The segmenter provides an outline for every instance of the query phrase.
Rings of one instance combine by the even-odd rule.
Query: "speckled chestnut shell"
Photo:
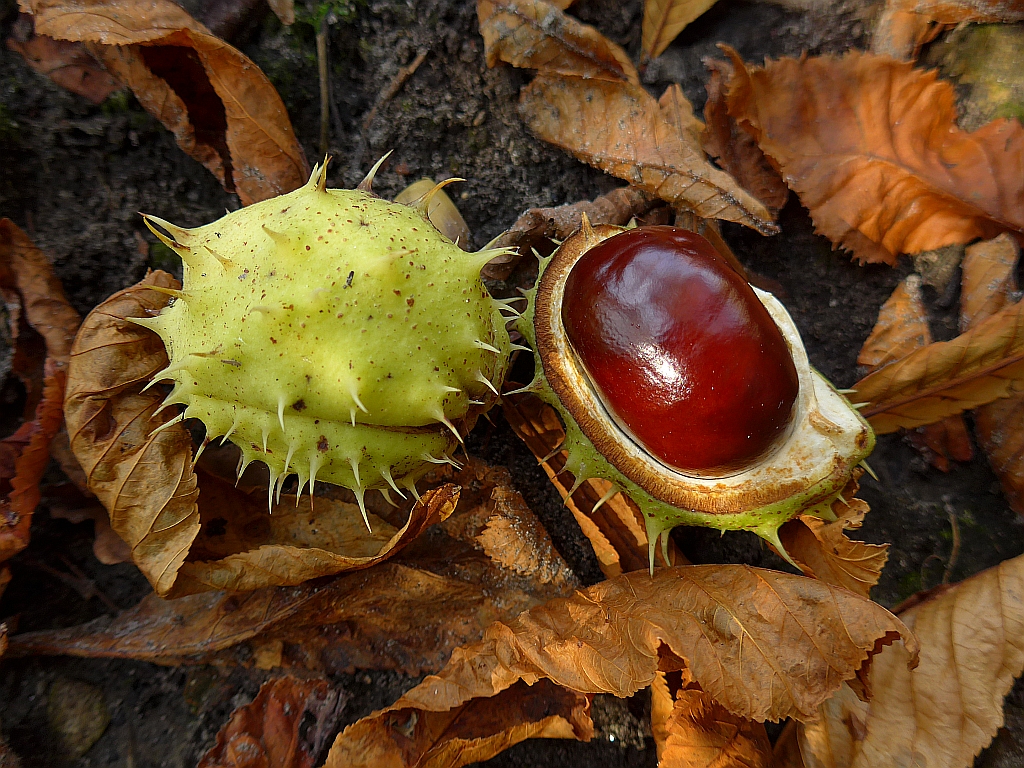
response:
[[[746,469],[724,477],[702,477],[681,473],[654,459],[618,425],[605,406],[566,337],[561,312],[566,280],[575,263],[593,246],[625,229],[606,225],[593,227],[585,219],[582,228],[564,241],[550,258],[542,260],[537,286],[528,293],[529,305],[517,326],[536,352],[535,378],[524,390],[534,392],[557,409],[566,429],[567,470],[573,474],[578,484],[589,478],[604,478],[638,504],[644,516],[652,547],[660,534],[680,524],[751,530],[781,548],[776,532],[780,525],[801,511],[830,516],[829,508],[857,466],[873,450],[874,436],[869,425],[834,387],[809,364],[800,336],[787,311],[769,292],[754,291],[780,329],[792,356],[800,381],[790,429],[774,451]]]

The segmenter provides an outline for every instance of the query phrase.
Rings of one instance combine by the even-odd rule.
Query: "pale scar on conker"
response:
[[[670,227],[592,227],[584,217],[583,226],[545,260],[518,327],[536,352],[535,378],[526,388],[557,408],[566,430],[567,465],[577,485],[592,477],[612,482],[608,496],[621,491],[639,505],[647,524],[652,558],[656,539],[678,524],[752,530],[785,553],[776,533],[780,525],[799,512],[831,517],[831,505],[875,444],[871,428],[843,396],[809,364],[799,333],[784,307],[771,294],[752,288],[696,233]]]
[[[179,419],[196,418],[205,424],[207,439],[227,438],[241,449],[239,473],[252,461],[263,461],[270,470],[270,499],[290,475],[297,476],[300,493],[320,480],[351,488],[362,508],[365,490],[416,494],[415,482],[435,463],[451,462],[451,454],[479,416],[496,401],[512,348],[506,327],[508,303],[491,298],[480,277],[480,268],[499,251],[464,252],[436,229],[425,216],[432,192],[408,205],[389,202],[371,194],[372,172],[356,190],[326,189],[326,168],[318,166],[304,188],[236,211],[209,225],[187,230],[148,215],[146,224],[183,259],[183,285],[158,317],[137,321],[162,337],[170,362],[153,380],[174,382],[164,405],[185,405]]]

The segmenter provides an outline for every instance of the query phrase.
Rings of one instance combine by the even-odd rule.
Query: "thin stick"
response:
[[[380,108],[392,99],[399,91],[405,83],[416,71],[423,62],[430,51],[422,48],[411,63],[398,72],[381,95],[379,99],[363,121],[362,128],[364,133],[368,130]]]
[[[330,110],[328,80],[327,44],[326,31],[326,18],[316,35],[316,40],[320,94],[320,157],[324,157],[328,153]]]
[[[952,506],[948,500],[944,500],[948,518],[951,526],[952,536],[952,549],[943,574],[942,584],[948,584],[952,575],[952,572],[957,562],[961,544],[961,539],[957,516]]]

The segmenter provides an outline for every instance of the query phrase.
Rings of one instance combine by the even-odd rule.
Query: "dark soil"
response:
[[[374,183],[379,194],[390,196],[421,176],[466,178],[455,196],[479,248],[513,222],[524,209],[589,199],[622,183],[529,136],[516,113],[517,93],[530,75],[510,68],[487,69],[472,0],[337,0],[330,32],[332,186],[353,186],[380,155],[395,152]],[[210,222],[239,204],[129,96],[117,95],[96,107],[28,69],[20,56],[0,46],[0,215],[11,217],[51,258],[73,304],[84,314],[108,295],[139,280],[147,269],[175,266],[143,226],[137,211],[147,211],[186,227]],[[199,667],[165,668],[143,663],[42,658],[4,661],[0,675],[0,727],[25,765],[191,766],[198,761],[233,708],[253,698],[264,673]],[[983,456],[944,474],[930,467],[901,436],[885,436],[870,461],[881,482],[865,478],[860,495],[873,507],[859,535],[870,542],[892,542],[889,564],[873,596],[887,607],[940,582],[946,569],[956,581],[1024,552],[1024,528],[1003,497]],[[782,285],[782,297],[804,336],[812,364],[841,387],[857,380],[856,355],[874,322],[880,305],[912,267],[858,267],[817,235],[803,208],[793,199],[780,216],[782,234],[768,240],[740,227],[726,226],[725,236],[750,269]],[[823,17],[769,5],[724,0],[687,30],[644,75],[652,93],[678,81],[699,111],[705,99],[702,57],[719,55],[715,44],[726,41],[746,59],[841,51],[864,44],[870,7],[832,6]],[[0,603],[0,615],[17,631],[70,626],[112,610],[53,575],[76,567],[119,608],[131,607],[149,590],[133,565],[102,566],[92,556],[90,527],[51,518],[44,503],[35,516],[30,547],[11,562],[14,579]],[[309,158],[318,156],[319,114],[314,34],[309,23],[283,28],[271,14],[251,15],[234,42],[259,64],[279,88]],[[489,766],[656,765],[653,741],[643,736],[644,701],[601,704],[598,736],[593,743],[526,742],[493,759]],[[601,579],[592,551],[532,457],[497,414],[494,427],[481,422],[470,449],[511,468],[516,485],[552,532],[558,547],[586,584]],[[112,722],[86,756],[70,763],[57,750],[46,718],[51,685],[62,678],[86,681],[102,690]],[[693,562],[740,562],[784,568],[754,536],[678,530],[677,541]],[[391,702],[417,681],[392,673],[364,672],[335,680],[352,696],[343,714],[345,724]],[[637,54],[641,11],[639,1],[579,0],[572,12]],[[1024,688],[1018,686],[1007,701],[1007,726],[976,764],[988,766],[1024,765]],[[423,49],[427,59],[393,99],[377,104],[392,78]],[[2,388],[3,423],[12,429],[24,393],[9,380]],[[0,0],[0,36],[7,37],[18,13],[14,0]],[[951,317],[951,297],[931,295],[936,325]],[[950,564],[953,516],[962,540],[957,560]],[[201,19],[206,4],[183,3]]]

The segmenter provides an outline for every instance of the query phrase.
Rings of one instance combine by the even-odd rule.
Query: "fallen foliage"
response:
[[[454,514],[401,553],[401,558],[356,573],[291,587],[267,588],[246,593],[208,592],[168,601],[153,595],[116,617],[62,630],[21,634],[15,640],[13,654],[61,654],[89,657],[131,658],[166,664],[197,663],[236,664],[247,658],[262,668],[287,667],[336,674],[362,669],[396,669],[410,676],[440,670],[455,647],[477,641],[492,622],[510,618],[549,599],[570,594],[578,583],[535,516],[511,487],[508,470],[473,462],[450,478],[464,488]]]
[[[218,733],[216,744],[200,759],[199,768],[239,768],[243,766],[257,768],[313,768],[324,747],[337,730],[337,724],[348,697],[323,679],[300,680],[289,676],[273,679],[263,684],[255,700],[235,710],[228,721]]]
[[[808,768],[869,768],[879,766],[920,764],[932,767],[966,768],[993,737],[1003,722],[1002,700],[1024,668],[1024,581],[1024,558],[1018,557],[929,596],[899,614],[921,643],[920,663],[913,671],[907,668],[908,655],[898,644],[885,649],[875,659],[869,676],[871,703],[861,702],[846,686],[822,706],[820,721],[800,725],[801,750]]]
[[[10,337],[15,343],[13,369],[26,385],[28,414],[16,432],[0,442],[0,564],[27,546],[33,513],[41,497],[39,485],[49,460],[49,444],[62,425],[61,403],[63,398],[70,344],[79,323],[79,316],[68,302],[47,258],[10,219],[0,219],[0,290],[11,324]],[[30,351],[32,333],[43,340],[43,349]]]
[[[517,67],[534,69],[550,74],[629,82],[639,85],[637,72],[625,51],[592,27],[581,23],[566,14],[556,5],[543,0],[478,0],[477,7],[480,30],[484,39],[487,64],[492,68],[502,61]]]
[[[899,254],[919,252],[1024,229],[1024,128],[1017,121],[997,120],[970,134],[958,129],[954,89],[931,72],[886,57],[852,51],[841,58],[827,56],[769,62],[763,67],[746,66],[733,51],[734,74],[729,86],[728,111],[756,140],[809,210],[818,232],[850,251],[859,262],[894,264]]]
[[[1002,235],[998,238],[968,247],[962,267],[961,328],[966,330],[996,313],[1015,300],[1011,296],[1017,290],[1015,274],[1019,253],[1018,244],[1008,235]],[[1019,514],[1024,514],[1024,398],[1018,395],[993,402],[976,409],[974,421],[977,438],[999,480],[1010,507]]]
[[[658,57],[688,24],[700,16],[715,4],[716,0],[645,0],[642,29],[641,60],[644,61]]]
[[[112,75],[130,88],[144,108],[173,133],[181,149],[206,166],[226,189],[239,195],[243,206],[294,190],[306,181],[309,171],[303,150],[296,139],[283,103],[272,84],[249,58],[211,34],[171,0],[157,0],[147,3],[113,0],[84,4],[70,0],[19,0],[23,10],[34,15],[36,33],[60,40],[83,42]]]
[[[916,57],[922,45],[934,39],[943,29],[965,23],[987,23],[998,22],[1013,23],[1024,21],[1024,4],[1016,0],[888,0],[876,23],[872,38],[872,52],[900,59]]]
[[[708,96],[704,109],[705,128],[700,139],[706,152],[745,189],[749,191],[775,215],[784,206],[789,196],[789,189],[777,171],[770,163],[751,134],[741,128],[728,112],[726,82],[732,77],[732,66],[729,62],[720,60],[705,60],[710,74],[706,87]]]
[[[681,128],[667,111],[641,87],[624,82],[595,81],[581,78],[553,77],[541,74],[520,92],[520,112],[531,131],[540,138],[564,149],[583,161],[628,181],[633,185],[674,205],[689,208],[702,218],[727,220],[743,224],[765,235],[775,234],[778,230],[769,211],[730,176],[710,164],[690,131]],[[616,115],[618,119],[608,120],[607,115]]]
[[[390,555],[454,509],[459,490],[451,484],[426,492],[419,503],[406,504],[407,519],[397,527],[371,515],[372,534],[367,532],[356,504],[317,496],[301,508],[291,496],[274,505],[269,516],[264,493],[251,494],[211,475],[202,479],[193,469],[193,446],[189,430],[181,423],[156,431],[173,417],[167,412],[157,415],[163,395],[155,387],[143,392],[152,375],[167,365],[166,351],[159,337],[129,320],[150,315],[165,306],[168,297],[148,287],[178,287],[168,274],[155,271],[140,283],[112,296],[87,316],[71,354],[65,410],[72,448],[88,478],[89,488],[109,511],[112,529],[132,547],[132,558],[160,596],[177,596],[215,589],[249,590],[265,586],[293,584],[347,570],[364,568]]]
[[[505,700],[547,687],[551,702],[560,688],[567,695],[610,693],[623,698],[652,683],[658,672],[684,670],[703,691],[735,715],[760,720],[790,716],[813,720],[819,707],[844,681],[866,673],[868,660],[883,646],[903,637],[905,662],[912,665],[917,643],[901,622],[875,603],[812,579],[737,565],[675,567],[620,576],[491,626],[480,642],[456,650],[447,666],[406,693],[398,702],[345,728],[332,747],[327,766],[395,765],[463,765],[484,755],[464,755],[464,739],[453,747],[451,724],[474,728],[476,740],[483,739],[476,710],[512,712],[515,706]],[[492,755],[495,742],[507,747],[529,735],[518,718],[514,729],[505,718],[498,725],[485,755]],[[558,736],[589,739],[588,721],[570,728],[571,719],[563,717]]]
[[[54,39],[45,35],[32,34],[21,40],[14,36],[7,39],[7,47],[21,55],[32,69],[49,78],[58,85],[89,100],[95,104],[101,103],[112,93],[122,87],[90,53],[83,43]]]

